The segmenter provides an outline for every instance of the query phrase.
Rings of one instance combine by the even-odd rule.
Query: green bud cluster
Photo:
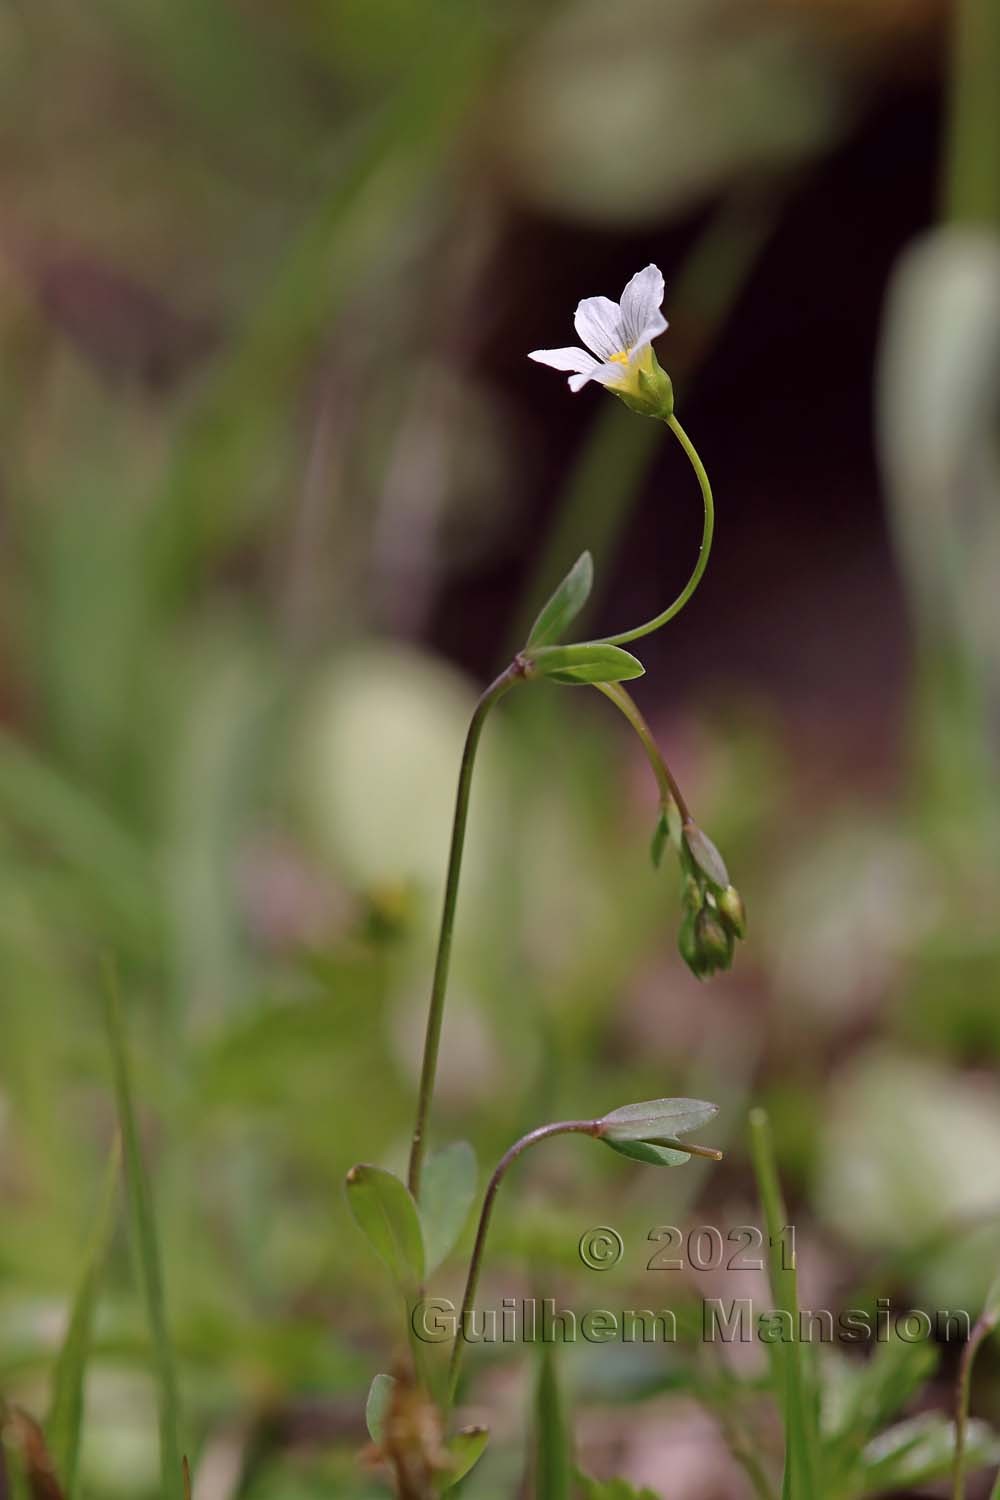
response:
[[[680,849],[680,860],[683,873],[682,892],[682,919],[678,942],[680,952],[688,966],[699,979],[731,968],[736,942],[746,935],[746,915],[743,901],[736,887],[730,882],[724,861],[715,846],[697,825],[689,820],[683,825]]]

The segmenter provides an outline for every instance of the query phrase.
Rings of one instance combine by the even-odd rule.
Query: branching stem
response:
[[[485,1246],[495,1200],[500,1186],[509,1168],[518,1157],[535,1144],[558,1135],[576,1133],[596,1137],[600,1134],[601,1120],[592,1119],[557,1122],[540,1127],[528,1133],[511,1146],[499,1161],[491,1177],[485,1193],[472,1254],[449,1367],[448,1392],[449,1404],[453,1401],[459,1377],[465,1340],[463,1331],[475,1299],[484,1256]]]

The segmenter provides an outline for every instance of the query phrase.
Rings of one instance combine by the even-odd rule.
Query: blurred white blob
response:
[[[500,1043],[482,997],[454,983],[449,989],[447,1019],[442,1035],[437,1077],[437,1097],[440,1103],[457,1110],[475,1105],[505,1089],[503,1068],[499,1065]],[[396,1062],[401,1072],[415,1083],[419,1077],[427,1012],[427,987],[425,983],[399,998],[390,1015],[391,1043]],[[529,1046],[527,1058],[518,1053],[518,1067],[529,1072],[536,1048]]]
[[[1000,473],[996,434],[1000,410],[1000,238],[983,230],[945,228],[924,236],[902,257],[890,286],[879,371],[879,425],[880,453],[891,500],[895,539],[915,609],[924,628],[956,637],[989,669],[994,693],[1000,686]]]
[[[123,1369],[97,1368],[87,1376],[86,1413],[82,1431],[81,1466],[86,1486],[96,1494],[113,1495],[156,1494],[159,1484],[156,1395],[153,1382],[135,1368]]]
[[[961,1241],[967,1219],[993,1218],[995,1239],[1000,1209],[1000,1103],[993,1080],[958,1076],[953,1070],[879,1046],[853,1059],[833,1082],[818,1178],[818,1207],[838,1237],[856,1246],[870,1248],[917,1247],[923,1239],[952,1224],[951,1243]],[[921,1256],[920,1275],[925,1273],[931,1257]]]
[[[444,879],[461,754],[477,692],[455,669],[412,647],[370,643],[342,653],[314,685],[300,731],[295,796],[304,831],[318,850],[359,890],[416,885],[426,897],[428,920],[436,923]],[[511,809],[509,780],[504,771],[502,706],[486,719],[473,782],[458,914],[459,931],[469,928],[490,896],[490,881]]]
[[[749,170],[790,164],[824,146],[843,109],[844,81],[808,25],[761,8],[735,22],[729,0],[630,0],[628,5],[608,5],[605,0],[585,0],[557,8],[524,49],[492,111],[491,146],[516,189],[548,210],[594,222],[647,221],[721,188]]]
[[[869,822],[850,821],[822,832],[815,829],[808,849],[784,871],[774,904],[765,916],[765,934],[775,984],[786,1008],[798,1016],[805,1010],[831,1027],[849,1026],[882,1002],[898,971],[901,958],[919,942],[939,916],[942,904],[932,874],[919,855],[919,847]]]

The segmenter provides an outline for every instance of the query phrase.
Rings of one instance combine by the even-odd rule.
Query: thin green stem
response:
[[[986,1308],[972,1329],[961,1355],[956,1384],[954,1457],[953,1464],[952,1500],[965,1500],[965,1452],[970,1400],[972,1368],[979,1349],[984,1340],[992,1333],[1000,1319],[1000,1307],[996,1306],[995,1298],[990,1298]],[[1000,1488],[1000,1477],[996,1483]]]
[[[690,821],[690,811],[683,795],[659,747],[647,722],[632,697],[622,684],[616,683],[594,683],[595,687],[617,707],[635,731],[642,745],[654,774],[660,792],[661,802],[665,805],[672,800],[677,806],[684,822]]]
[[[462,1355],[465,1343],[464,1330],[475,1299],[484,1257],[485,1246],[495,1200],[500,1186],[511,1164],[530,1147],[542,1141],[562,1134],[581,1133],[596,1137],[600,1132],[600,1119],[555,1122],[538,1128],[527,1134],[510,1147],[500,1160],[491,1177],[485,1193],[470,1263],[450,1361],[448,1383],[448,1405],[453,1402],[460,1373]]]
[[[771,1293],[776,1306],[786,1314],[792,1334],[790,1343],[771,1345],[772,1365],[777,1393],[782,1404],[785,1432],[785,1479],[782,1493],[811,1496],[816,1493],[814,1468],[815,1440],[812,1409],[802,1348],[795,1262],[786,1264],[781,1233],[788,1220],[779,1179],[769,1119],[764,1109],[754,1108],[749,1116],[751,1158],[768,1230]]]
[[[525,675],[524,662],[516,658],[485,691],[478,701],[468,729],[461,762],[452,831],[443,907],[428,1015],[416,1117],[409,1161],[408,1186],[415,1199],[419,1198],[422,1165],[426,1149],[426,1132],[435,1083],[453,935],[472,778],[477,749],[486,717],[493,705]]]
[[[667,424],[682,446],[698,479],[702,493],[704,510],[703,531],[697,559],[690,577],[678,596],[665,610],[644,624],[618,634],[601,638],[601,644],[625,645],[657,630],[674,618],[686,605],[697,589],[708,563],[714,532],[714,501],[708,476],[695,447],[675,416],[671,415],[667,420]]]

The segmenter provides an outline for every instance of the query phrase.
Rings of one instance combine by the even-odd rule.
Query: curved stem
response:
[[[485,1193],[470,1263],[450,1361],[448,1383],[448,1398],[449,1406],[454,1399],[465,1341],[464,1328],[475,1298],[483,1261],[486,1240],[497,1193],[509,1167],[526,1150],[541,1141],[561,1134],[578,1133],[596,1136],[600,1133],[600,1119],[558,1122],[537,1128],[523,1137],[510,1147],[500,1160],[491,1177]]]
[[[662,803],[675,802],[685,823],[691,820],[690,810],[674,776],[664,758],[648,724],[634,700],[622,684],[617,683],[598,683],[592,684],[618,708],[634,729],[645,751],[658,785]]]
[[[680,594],[665,610],[644,624],[618,634],[600,638],[602,644],[624,645],[654,632],[676,616],[692,597],[700,582],[708,563],[714,532],[714,501],[708,475],[693,444],[675,416],[671,415],[667,420],[667,424],[682,446],[698,479],[702,493],[704,509],[703,532],[695,567]]]
[[[517,657],[487,689],[478,701],[468,729],[461,762],[450,846],[443,907],[429,1007],[417,1108],[409,1162],[408,1186],[415,1199],[419,1198],[421,1174],[426,1147],[426,1131],[435,1082],[466,827],[472,778],[476,754],[484,723],[490,708],[525,674],[524,663]]]
[[[1000,1310],[994,1307],[991,1302],[973,1327],[961,1355],[956,1385],[955,1402],[955,1426],[952,1479],[952,1500],[964,1500],[965,1490],[965,1451],[970,1399],[972,1367],[981,1344],[992,1333],[1000,1319]]]

